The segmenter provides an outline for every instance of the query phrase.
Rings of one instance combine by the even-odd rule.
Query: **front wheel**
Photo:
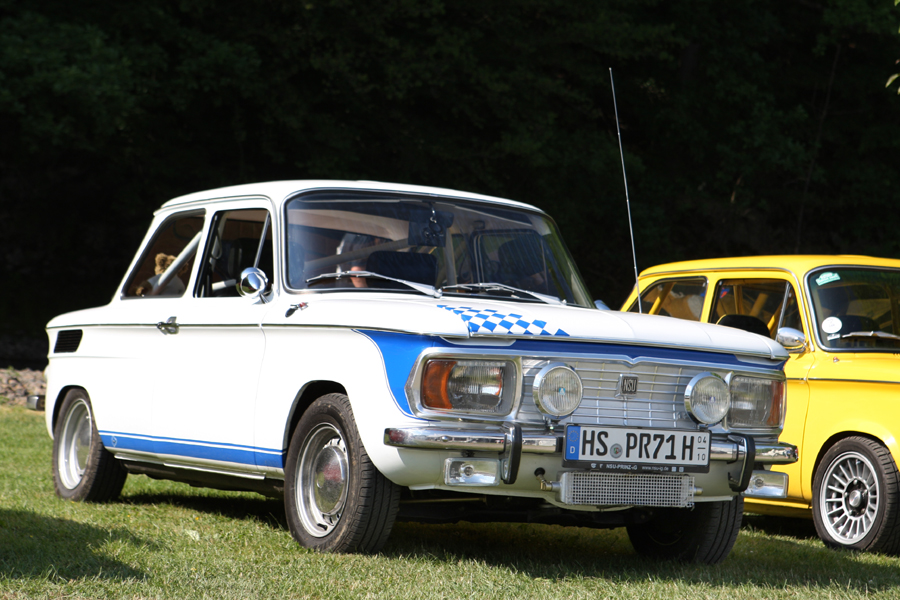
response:
[[[313,402],[297,425],[288,450],[285,472],[285,507],[288,526],[294,538],[303,546],[328,552],[378,552],[387,540],[399,509],[400,488],[381,474],[369,459],[360,439],[348,398],[342,394],[328,394]]]
[[[726,558],[734,545],[741,526],[743,507],[743,497],[737,497],[730,501],[699,503],[692,508],[660,508],[649,522],[627,526],[627,530],[631,543],[638,554],[657,559],[707,564],[718,564]]]
[[[120,463],[103,447],[94,420],[90,400],[85,390],[73,389],[64,398],[54,430],[53,453],[53,476],[56,493],[61,497],[68,500],[102,502],[114,499],[120,494],[128,474]]]
[[[897,467],[888,449],[876,441],[861,437],[849,437],[837,443],[826,452],[815,474],[813,484],[813,516],[818,535],[828,547],[896,554],[900,551],[900,483]]]

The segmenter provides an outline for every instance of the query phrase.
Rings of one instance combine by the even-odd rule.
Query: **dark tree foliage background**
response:
[[[889,0],[677,0],[516,0],[381,0],[231,0],[0,0],[0,268],[5,286],[0,301],[0,331],[39,335],[44,322],[59,312],[105,303],[112,297],[156,207],[174,195],[230,184],[284,178],[367,179],[444,186],[509,197],[535,204],[554,215],[595,296],[617,307],[632,287],[633,270],[608,68],[614,68],[640,269],[669,260],[767,253],[855,253],[900,257],[900,96],[884,86],[900,55],[900,10]]]

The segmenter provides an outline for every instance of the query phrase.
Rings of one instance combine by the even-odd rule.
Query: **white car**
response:
[[[53,443],[53,472],[57,494],[71,500],[105,501],[118,497],[128,472],[216,488],[283,495],[289,529],[301,545],[322,550],[375,552],[384,545],[397,518],[432,522],[513,521],[568,524],[602,528],[625,526],[638,553],[710,564],[724,560],[737,538],[745,493],[765,497],[783,497],[787,477],[768,468],[797,460],[795,446],[777,441],[785,413],[783,364],[789,355],[778,343],[740,330],[661,317],[597,310],[552,220],[540,210],[518,202],[444,189],[368,182],[286,181],[217,189],[173,199],[160,208],[125,277],[108,305],[55,317],[47,326],[50,343],[46,419]]]

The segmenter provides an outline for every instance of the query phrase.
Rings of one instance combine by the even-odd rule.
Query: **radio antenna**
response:
[[[642,314],[642,303],[640,291],[639,276],[636,258],[636,253],[632,221],[626,171],[625,169],[624,154],[618,114],[612,68],[609,68],[617,129],[618,138],[625,190],[629,229],[631,240],[637,299],[638,312]]]

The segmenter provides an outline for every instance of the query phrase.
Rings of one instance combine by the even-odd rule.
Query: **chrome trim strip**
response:
[[[117,450],[110,448],[116,458],[123,461],[138,462],[148,464],[160,465],[174,468],[227,475],[246,479],[261,480],[265,478],[265,473],[249,472],[236,463],[214,463],[200,459],[189,460],[184,457],[169,455],[159,455],[133,450]]]
[[[806,380],[811,381],[836,382],[853,383],[860,383],[883,384],[892,384],[896,385],[900,384],[900,381],[867,380],[859,379],[844,379],[822,378],[810,377]]]
[[[507,434],[500,429],[475,431],[463,429],[447,428],[386,428],[384,435],[384,443],[388,446],[419,449],[464,450],[476,452],[505,452]],[[532,434],[523,432],[522,452],[536,454],[552,454],[561,452],[562,436],[554,434]]]

